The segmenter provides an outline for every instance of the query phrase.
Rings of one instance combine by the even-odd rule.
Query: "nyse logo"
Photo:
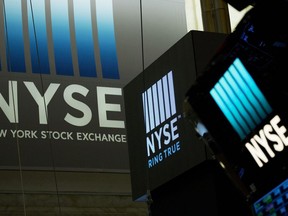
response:
[[[107,102],[107,97],[118,97],[122,96],[122,88],[106,87],[98,86],[92,89],[86,88],[84,85],[74,84],[67,85],[59,83],[50,83],[50,84],[42,95],[42,89],[39,89],[33,82],[25,81],[21,82],[17,81],[8,81],[8,95],[4,96],[0,93],[0,107],[10,123],[20,123],[21,121],[19,114],[21,110],[19,104],[19,98],[22,93],[28,93],[28,97],[33,99],[33,103],[29,104],[33,108],[36,104],[38,109],[31,113],[37,116],[38,112],[38,120],[40,125],[47,125],[49,117],[51,112],[50,105],[51,101],[55,103],[56,94],[61,94],[62,99],[57,103],[66,105],[81,113],[80,117],[72,113],[68,112],[63,116],[63,120],[70,125],[77,127],[84,127],[91,123],[97,116],[99,122],[98,126],[104,128],[126,128],[123,120],[112,119],[108,117],[108,113],[112,113],[116,114],[122,112],[120,104]],[[79,97],[86,98],[89,94],[93,95],[97,103],[97,107],[91,106],[88,100],[83,100],[87,102],[84,102],[78,99]],[[57,110],[51,110],[57,112]]]
[[[48,1],[42,0],[31,0],[27,1],[15,0],[5,0],[0,2],[0,15],[5,22],[2,30],[4,38],[0,37],[2,46],[6,52],[1,58],[1,71],[18,72],[28,72],[46,74],[52,74],[69,76],[92,77],[102,77],[105,79],[119,79],[119,75],[114,27],[113,6],[113,0],[52,0]],[[100,60],[96,62],[97,56],[100,56]],[[95,63],[99,62],[99,66]]]
[[[173,77],[173,73],[171,70],[170,72],[144,92],[142,96],[144,115],[146,131],[146,143],[148,162],[148,168],[151,168],[177,152],[180,151],[180,146],[178,126],[178,119],[176,111],[176,105],[174,87]]]
[[[250,139],[250,141],[245,144],[245,146],[250,153],[253,157],[253,158],[259,167],[263,167],[264,163],[268,163],[269,161],[269,157],[272,158],[276,157],[275,152],[281,152],[285,149],[283,148],[288,146],[287,128],[283,124],[279,115],[276,115],[271,119],[269,123],[264,125],[262,129]]]
[[[288,146],[287,127],[280,121],[282,120],[280,116],[276,115],[272,118],[256,133],[252,134],[251,133],[256,127],[264,123],[268,117],[272,112],[272,108],[240,60],[236,59],[223,76],[210,92],[211,95],[223,113],[242,140],[246,138],[250,135],[249,141],[244,144],[246,148],[253,158],[259,167],[262,167],[269,162],[269,157],[273,159],[276,155],[275,152],[281,152]]]

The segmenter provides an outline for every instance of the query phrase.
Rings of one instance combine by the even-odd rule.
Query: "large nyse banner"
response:
[[[163,44],[159,46],[151,35],[144,38],[141,34],[140,2],[129,0],[114,1],[110,0],[29,0],[25,1],[15,0],[5,0],[0,2],[0,119],[1,123],[0,130],[0,167],[5,168],[18,168],[20,159],[22,167],[27,168],[50,169],[53,165],[60,169],[84,169],[129,170],[122,86],[143,70],[142,54],[142,40],[155,42],[154,50],[147,48],[143,51],[152,58],[160,54],[177,40],[185,33],[186,27],[184,18],[174,22],[170,17],[170,24],[177,26],[177,32],[173,31]],[[152,28],[148,21],[156,14],[155,10],[161,6],[160,1],[152,2],[147,0],[142,2],[146,9],[153,8],[142,17],[147,24],[145,30],[149,32]],[[163,19],[158,20],[155,25],[169,17],[169,10],[174,10],[175,6],[184,10],[184,1],[171,1],[165,11],[159,11]],[[144,58],[146,64],[152,59]],[[168,33],[168,27],[163,33]],[[154,56],[149,54],[153,52]]]

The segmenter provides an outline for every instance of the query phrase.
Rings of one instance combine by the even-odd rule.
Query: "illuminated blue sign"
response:
[[[241,139],[243,139],[272,112],[272,108],[268,103],[266,99],[240,60],[237,58],[220,79],[213,88],[210,92],[211,95],[232,126],[239,135]]]
[[[27,1],[13,0],[3,0],[3,19],[5,22],[5,41],[2,42],[6,47],[7,70],[13,72],[27,72],[27,62],[31,61],[32,73],[50,74],[52,65],[55,69],[57,75],[72,76],[79,72],[79,76],[86,77],[98,77],[102,70],[102,77],[108,79],[119,79],[118,62],[117,58],[115,32],[114,31],[113,0],[97,0],[93,1],[87,0],[52,0],[48,2],[44,0],[31,0]],[[95,52],[99,47],[101,65],[97,65],[97,72],[96,69],[96,57]],[[5,58],[1,56],[3,62]],[[1,70],[5,69],[2,66]]]

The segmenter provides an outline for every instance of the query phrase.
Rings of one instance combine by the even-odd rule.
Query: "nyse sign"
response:
[[[126,142],[125,127],[122,102],[122,89],[118,87],[99,86],[92,83],[84,84],[86,83],[77,84],[69,80],[69,83],[65,82],[48,82],[44,88],[36,81],[8,80],[4,85],[2,79],[0,91],[0,118],[2,123],[1,132],[1,138],[7,138],[44,139],[97,142]],[[17,131],[12,125],[18,125]],[[47,126],[55,130],[46,130]],[[6,123],[7,128],[4,128],[4,123]]]
[[[269,157],[272,158],[276,157],[275,152],[281,152],[285,149],[283,148],[288,146],[287,128],[281,123],[281,119],[279,115],[275,115],[270,121],[269,124],[265,124],[261,130],[250,139],[250,141],[245,144],[245,146],[248,150],[259,167],[263,167],[264,163],[268,163],[269,161]]]
[[[146,145],[148,161],[147,160],[148,168],[151,168],[159,164],[171,156],[175,154],[181,150],[180,137],[178,127],[178,119],[181,118],[181,115],[177,116],[175,95],[174,88],[173,71],[171,71],[166,75],[164,76],[149,88],[142,94],[142,99],[145,123],[146,131]]]

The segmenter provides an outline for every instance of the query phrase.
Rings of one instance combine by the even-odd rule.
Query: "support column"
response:
[[[231,31],[228,7],[227,3],[222,0],[201,0],[202,17],[203,21],[204,31],[212,32],[225,33],[230,33]]]

